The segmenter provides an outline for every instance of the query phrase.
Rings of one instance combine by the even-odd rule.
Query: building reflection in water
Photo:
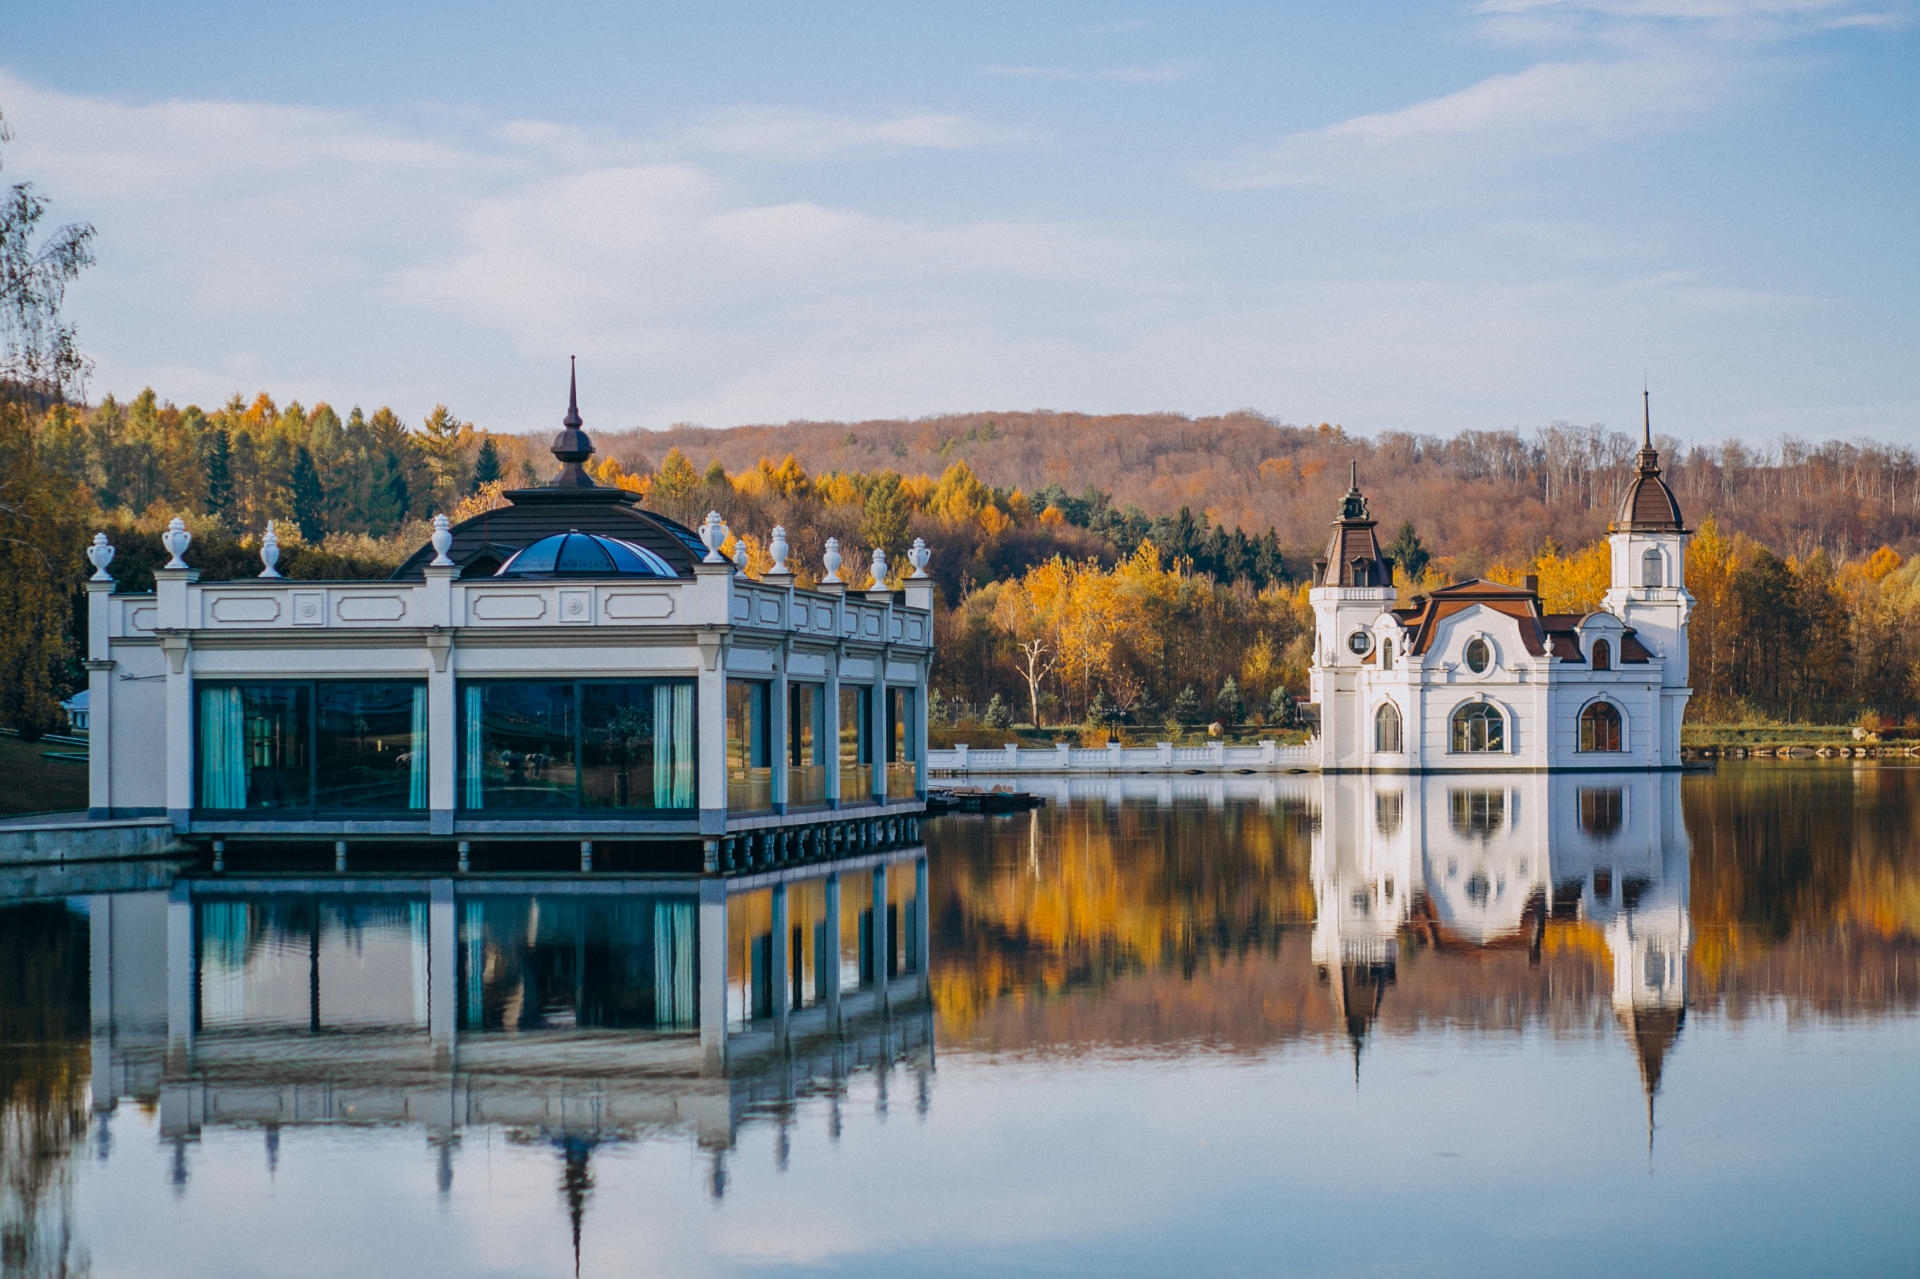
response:
[[[1543,1022],[1557,1033],[1593,1027],[1595,1014],[1615,1020],[1636,1052],[1649,1109],[1685,1017],[1689,947],[1689,844],[1678,772],[1438,774],[1020,779],[1052,801],[1045,814],[942,831],[936,892],[948,902],[935,971],[943,1036],[1015,1048],[1139,1040],[1144,1025],[1162,1042],[1198,1039],[1251,1050],[1302,1037],[1342,1035],[1359,1070],[1362,1051],[1379,1023],[1405,1032],[1443,1025],[1491,1033]],[[995,994],[1034,985],[1089,992],[1038,1022]]]
[[[435,1152],[438,1190],[449,1192],[462,1131],[483,1124],[553,1148],[576,1236],[593,1186],[591,1155],[603,1144],[690,1133],[709,1154],[711,1193],[724,1194],[727,1156],[743,1123],[778,1124],[777,1153],[804,1097],[841,1098],[856,1071],[886,1076],[908,1069],[924,1105],[934,1058],[927,960],[926,851],[916,848],[726,880],[561,879],[181,878],[169,890],[91,898],[92,1087],[97,1111],[126,1098],[157,1106],[179,1184],[191,1176],[190,1146],[208,1126],[260,1128],[270,1171],[286,1126],[415,1124]]]
[[[1365,1040],[1396,980],[1402,949],[1473,951],[1521,950],[1537,965],[1552,929],[1599,936],[1611,964],[1611,1007],[1639,1058],[1652,1138],[1653,1106],[1666,1058],[1684,1023],[1689,923],[1689,849],[1676,772],[1469,775],[1325,775],[1314,780],[1322,819],[1313,839],[1314,920],[1312,957],[1332,993],[1353,1047],[1356,1077]]]

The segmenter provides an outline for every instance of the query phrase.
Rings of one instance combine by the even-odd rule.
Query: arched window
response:
[[[1467,644],[1464,654],[1466,664],[1473,673],[1484,673],[1492,663],[1492,654],[1490,646],[1483,638],[1476,637]]]
[[[1602,639],[1597,639],[1592,646],[1592,659],[1591,666],[1593,670],[1612,670],[1611,649],[1609,641]]]
[[[1585,752],[1618,752],[1622,750],[1622,720],[1619,710],[1609,702],[1597,701],[1583,709],[1580,715],[1580,751]]]
[[[1351,585],[1357,587],[1369,587],[1373,585],[1372,576],[1372,562],[1363,558],[1355,558],[1350,564],[1350,573]]]
[[[1390,671],[1393,667],[1394,654],[1392,640],[1383,640],[1381,646],[1381,669]]]
[[[1664,559],[1659,549],[1651,546],[1642,555],[1642,586],[1657,588],[1664,586]]]
[[[1383,702],[1376,712],[1374,723],[1375,733],[1375,751],[1385,753],[1400,753],[1402,749],[1402,719],[1397,707],[1391,702]]]
[[[1498,709],[1486,703],[1469,703],[1454,711],[1451,722],[1451,750],[1457,753],[1504,753],[1504,718]]]

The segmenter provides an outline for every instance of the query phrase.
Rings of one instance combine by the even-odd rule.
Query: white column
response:
[[[717,834],[723,832],[727,803],[725,670],[717,645],[710,654],[705,653],[697,682],[697,730],[698,798],[702,833]]]
[[[769,746],[769,761],[772,782],[771,797],[777,811],[783,811],[789,797],[789,770],[790,760],[788,714],[789,683],[787,669],[790,654],[784,642],[775,655],[776,669],[768,690]]]
[[[887,747],[888,743],[886,695],[887,691],[886,668],[886,654],[884,649],[875,655],[876,672],[869,718],[872,748],[872,768],[870,800],[883,800],[886,793]]]
[[[840,666],[843,646],[837,642],[827,656],[827,681],[825,687],[826,704],[824,718],[826,773],[826,793],[830,806],[837,807],[841,800],[840,765]]]

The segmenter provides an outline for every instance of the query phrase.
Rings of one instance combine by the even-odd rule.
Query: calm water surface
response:
[[[1920,770],[1865,764],[1727,766],[1720,774],[1146,780],[1066,784],[1034,815],[932,822],[926,849],[714,895],[637,881],[296,878],[255,868],[148,883],[18,877],[0,916],[0,1267],[6,1275],[481,1275],[831,1273],[1911,1273],[1920,1267]]]

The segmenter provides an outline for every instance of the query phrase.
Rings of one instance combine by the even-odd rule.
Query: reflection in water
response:
[[[10,1275],[138,1269],[145,1231],[164,1230],[175,1247],[216,1227],[235,1187],[280,1177],[281,1197],[249,1208],[280,1226],[321,1221],[334,1207],[294,1200],[325,1150],[349,1207],[413,1186],[440,1216],[403,1203],[384,1214],[383,1248],[480,1215],[541,1244],[550,1271],[601,1248],[627,1265],[656,1259],[614,1250],[635,1219],[706,1242],[679,1270],[761,1221],[836,1213],[795,1238],[861,1237],[807,1257],[891,1259],[859,1251],[879,1220],[906,1213],[929,1238],[1019,1218],[1008,1202],[1049,1205],[1031,1237],[1089,1240],[1120,1229],[1061,1188],[1084,1178],[1147,1204],[1194,1193],[1148,1230],[1211,1222],[1191,1246],[1253,1270],[1272,1240],[1247,1238],[1191,1204],[1313,1199],[1313,1169],[1331,1158],[1336,1182],[1383,1158],[1410,1171],[1379,1185],[1380,1207],[1429,1247],[1449,1237],[1447,1198],[1411,1161],[1440,1154],[1434,1132],[1477,1126],[1489,1186],[1500,1167],[1535,1177],[1541,1133],[1555,1134],[1556,1178],[1613,1193],[1634,1213],[1634,1186],[1604,1179],[1609,1148],[1630,1151],[1633,1184],[1695,1194],[1678,1230],[1696,1232],[1723,1202],[1698,1187],[1729,1149],[1707,1108],[1748,1092],[1783,1124],[1815,1035],[1915,1010],[1920,985],[1920,770],[1808,766],[1665,774],[1082,779],[1056,783],[1050,808],[1006,818],[948,817],[921,850],[730,881],[186,877],[164,891],[95,893],[75,870],[70,899],[0,904],[0,1260]],[[1828,1117],[1900,1128],[1908,1061],[1886,1074],[1837,1075]],[[1752,1183],[1802,1196],[1792,1147],[1737,1108],[1726,1131],[1759,1166]],[[1111,1157],[1149,1140],[1165,1114],[1194,1125],[1204,1158],[1161,1143],[1166,1165]],[[690,1151],[694,1175],[648,1183],[665,1201],[633,1196],[641,1154]],[[919,1136],[859,1129],[851,1096],[927,1121]],[[1728,1027],[1764,1018],[1798,1027],[1791,1055],[1729,1036]],[[1830,1168],[1863,1169],[1851,1195],[1894,1183],[1886,1157],[1846,1150]],[[534,1168],[537,1210],[508,1188],[501,1151]],[[790,1257],[763,1237],[729,1256],[742,1269]],[[1026,1254],[942,1254],[947,1269],[976,1270]],[[930,1108],[936,1026],[943,1050],[943,1106]],[[1142,1253],[1134,1269],[1171,1270],[1181,1257]],[[143,1227],[123,1225],[116,1196],[134,1196]],[[826,1176],[817,1153],[853,1131]],[[748,1134],[770,1158],[733,1159]],[[1554,1108],[1569,1085],[1595,1104]],[[1484,1051],[1550,1040],[1548,1053]]]
[[[463,1130],[479,1124],[554,1150],[576,1250],[594,1183],[591,1159],[602,1146],[688,1133],[708,1155],[713,1196],[727,1188],[726,1157],[744,1123],[768,1120],[787,1130],[803,1097],[840,1095],[855,1071],[913,1070],[925,1099],[932,1037],[923,953],[925,853],[910,850],[727,882],[575,878],[539,883],[473,880],[180,880],[170,892],[94,897],[76,935],[91,954],[93,1105],[108,1113],[121,1097],[157,1106],[177,1188],[192,1178],[192,1147],[207,1127],[260,1129],[271,1173],[286,1126],[417,1125],[435,1154],[435,1187],[447,1196]],[[789,979],[783,964],[815,953],[801,943],[845,934],[850,958],[819,970],[844,979],[813,982],[814,964]],[[45,969],[68,976],[87,972],[41,938],[32,941]],[[755,992],[749,1009],[731,1007],[739,989]],[[22,908],[69,919],[65,905]]]

